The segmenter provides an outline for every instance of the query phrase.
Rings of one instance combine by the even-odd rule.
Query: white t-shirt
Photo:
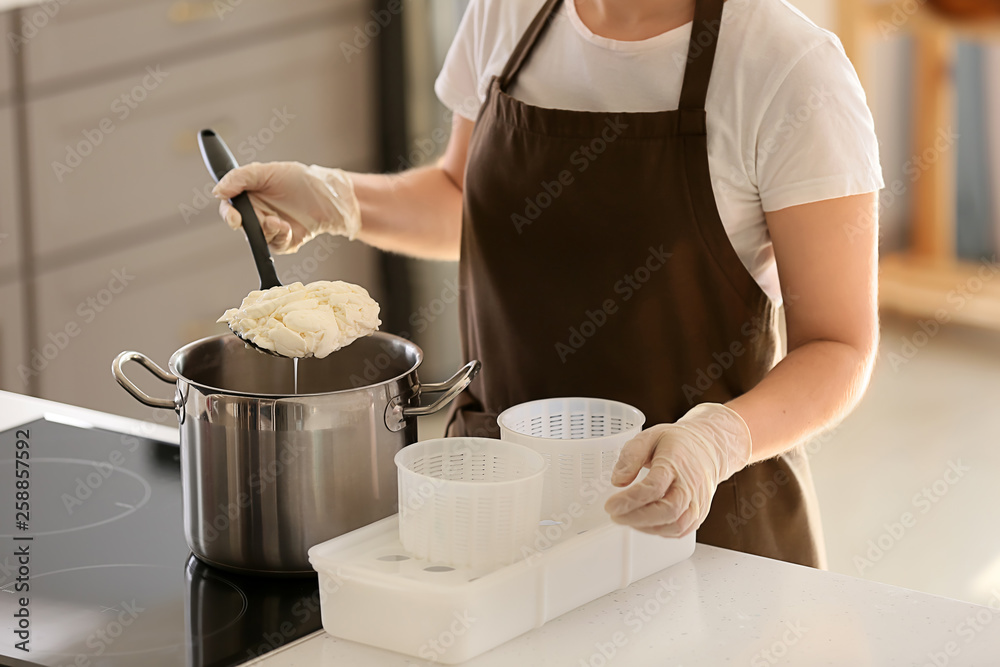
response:
[[[863,89],[836,35],[820,28],[783,0],[726,0],[707,100],[707,141],[710,171],[720,216],[736,252],[763,290],[779,304],[781,300],[777,271],[764,213],[814,201],[877,191],[883,187],[876,136]],[[692,23],[642,41],[618,41],[594,35],[578,17],[574,0],[564,0],[508,93],[530,105],[585,111],[636,112],[677,109]],[[473,120],[487,92],[490,78],[498,73],[544,0],[471,0],[435,85],[436,94],[447,107]]]

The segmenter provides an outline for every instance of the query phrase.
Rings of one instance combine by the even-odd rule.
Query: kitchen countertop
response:
[[[1000,666],[1000,588],[981,606],[707,546],[699,545],[690,559],[572,611],[465,664],[475,667],[549,665],[596,667],[612,664],[636,666],[725,665],[869,665]],[[267,667],[406,666],[431,664],[418,659],[338,639],[318,632],[248,663]],[[0,391],[0,431],[43,417],[71,423],[75,420],[94,426],[177,443],[178,435],[170,414],[165,424],[153,424]]]
[[[673,667],[697,665],[804,666],[1000,666],[1000,590],[986,607],[699,544],[690,559],[574,610],[465,664],[471,667],[532,666],[602,667],[606,665]],[[338,639],[320,632],[268,654],[251,664],[267,667],[408,666],[432,663]]]
[[[0,432],[43,417],[72,424],[77,421],[101,428],[176,444],[180,441],[176,418],[172,412],[165,410],[156,411],[156,418],[162,419],[162,423],[152,423],[26,396],[5,391],[0,391]],[[109,363],[108,377],[111,376]]]

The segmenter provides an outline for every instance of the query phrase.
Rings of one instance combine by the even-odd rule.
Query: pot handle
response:
[[[159,379],[169,383],[176,383],[179,378],[164,370],[144,354],[133,351],[125,351],[118,354],[112,363],[112,371],[115,378],[120,385],[139,402],[151,407],[175,410],[178,406],[174,400],[155,398],[148,395],[137,387],[124,373],[122,369],[123,364],[129,361],[137,361]]]
[[[481,362],[474,360],[468,363],[454,375],[446,381],[438,383],[424,383],[416,387],[415,396],[418,397],[425,393],[443,392],[435,401],[425,406],[402,406],[402,418],[425,416],[438,412],[466,389],[481,369]]]

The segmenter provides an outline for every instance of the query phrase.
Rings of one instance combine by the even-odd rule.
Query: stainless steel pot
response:
[[[416,344],[391,334],[375,333],[323,359],[302,359],[298,365],[298,391],[294,387],[293,361],[259,353],[229,333],[203,339],[180,348],[170,357],[167,372],[141,353],[128,351],[118,354],[111,367],[115,378],[134,398],[151,407],[176,410],[179,419],[185,532],[191,552],[207,563],[236,571],[275,574],[313,573],[306,554],[311,546],[395,513],[397,509],[397,479],[393,457],[402,447],[417,441],[416,417],[436,413],[466,388],[481,368],[478,361],[471,361],[445,383],[421,384],[416,373],[424,355]],[[174,399],[151,398],[126,377],[122,366],[136,360],[159,379],[176,385]],[[440,393],[430,404],[421,404],[423,395]]]

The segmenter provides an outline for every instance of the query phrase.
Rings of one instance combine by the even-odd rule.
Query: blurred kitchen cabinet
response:
[[[11,54],[12,48],[9,44],[5,44],[4,48],[0,49],[0,108],[8,106],[10,101],[12,65],[12,61]],[[13,33],[13,26],[11,23],[9,14],[0,14],[0,34],[7,36]],[[0,144],[0,148],[7,152],[9,144]]]
[[[18,216],[16,192],[17,188],[13,146],[14,138],[14,117],[10,107],[0,101],[0,308],[3,315],[0,319],[0,388],[7,390],[25,392],[28,385],[20,379],[16,371],[24,350],[26,319],[20,276],[19,249],[20,229]]]
[[[198,337],[229,332],[225,325],[214,323],[224,310],[240,301],[258,280],[243,244],[233,242],[231,231],[223,226],[206,226],[191,232],[44,273],[38,280],[39,310],[39,330],[51,353],[39,375],[41,395],[50,399],[147,419],[155,413],[128,396],[111,377],[110,361],[122,350],[137,350],[165,368],[171,353]],[[151,395],[171,398],[174,390],[135,364],[127,366],[129,375]]]
[[[71,86],[97,72],[126,71],[129,67],[162,64],[166,61],[201,61],[205,56],[300,33],[304,26],[333,19],[352,26],[369,4],[363,0],[105,0],[76,0],[62,4],[56,15],[29,43],[26,77],[29,86]],[[222,71],[231,75],[236,71]]]
[[[0,50],[0,285],[6,284],[13,278],[11,274],[17,259],[18,224],[15,174],[17,169],[16,156],[14,150],[14,118],[12,106],[12,85],[11,78],[12,68],[11,49],[5,44]],[[0,34],[6,35],[10,33],[9,15],[0,13]]]
[[[0,388],[19,393],[25,393],[28,386],[27,380],[30,367],[21,367],[24,354],[25,338],[24,324],[26,319],[20,282],[0,284],[0,304],[4,314],[0,321]]]
[[[212,126],[226,139],[240,163],[284,159],[325,162],[352,169],[370,168],[375,118],[367,105],[353,103],[370,97],[373,72],[370,58],[346,64],[337,44],[351,37],[351,27],[335,24],[296,37],[234,50],[196,62],[140,68],[131,76],[29,102],[34,222],[38,232],[34,250],[42,258],[57,252],[66,256],[82,246],[129,232],[141,235],[144,229],[163,225],[177,232],[200,222],[218,223],[217,203],[209,194],[212,183],[199,154],[195,136],[200,128]],[[120,101],[142,90],[134,110]]]
[[[18,243],[0,242],[0,299],[21,309],[30,325],[9,335],[7,321],[0,325],[0,376],[6,389],[126,415],[164,419],[133,400],[111,379],[110,362],[118,352],[134,348],[165,367],[172,351],[200,337],[229,331],[214,321],[259,284],[244,238],[221,223],[195,137],[199,129],[212,126],[227,140],[239,162],[293,160],[369,171],[377,164],[376,49],[343,50],[371,20],[368,0],[78,0],[64,4],[26,43],[14,66],[24,84],[19,95],[4,93],[12,77],[0,75],[0,147],[13,146],[13,136],[26,136],[26,154],[0,155],[0,227],[25,225],[33,231],[27,271],[35,278],[36,296],[32,298],[17,277]],[[344,279],[380,292],[376,250],[341,239],[317,239],[295,256],[275,258],[282,280]],[[171,396],[173,391],[138,367],[129,371],[153,395]],[[27,192],[31,220],[18,221],[17,194]],[[11,370],[20,364],[34,371],[26,385]],[[34,8],[29,6],[0,16],[16,23]],[[8,98],[20,115],[4,110]],[[11,173],[26,181],[26,187],[16,185]]]
[[[14,115],[10,107],[0,106],[0,147],[4,147],[0,151],[0,285],[6,284],[16,278],[19,253],[20,225],[19,220],[16,176],[17,164],[14,159]]]

